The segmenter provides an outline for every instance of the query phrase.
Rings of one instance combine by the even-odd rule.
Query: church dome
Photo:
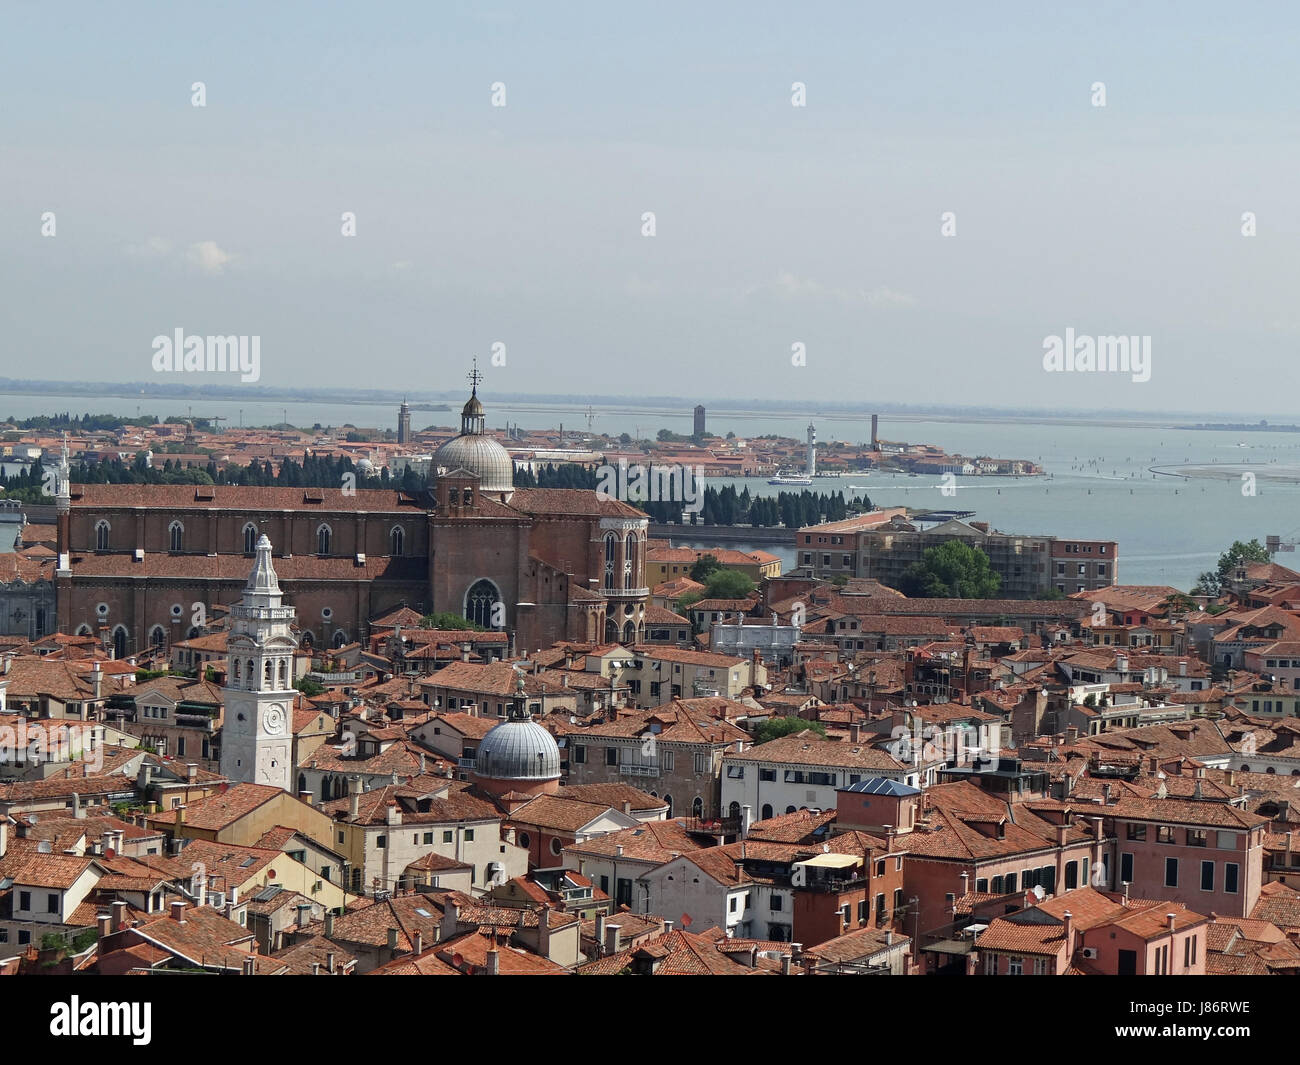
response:
[[[513,491],[513,461],[504,447],[490,436],[477,434],[462,434],[443,444],[434,455],[433,466],[450,470],[461,468],[480,478],[480,491],[493,493],[500,492],[509,493]]]
[[[497,726],[486,734],[477,749],[474,775],[494,780],[543,781],[559,780],[560,774],[560,754],[555,740],[545,728],[529,720],[510,720]]]
[[[469,376],[474,386],[470,397],[463,407],[460,434],[440,447],[432,458],[433,466],[448,471],[463,469],[479,478],[481,492],[509,494],[513,492],[513,461],[504,447],[484,431],[484,407],[477,395],[477,384],[481,377],[476,368]]]

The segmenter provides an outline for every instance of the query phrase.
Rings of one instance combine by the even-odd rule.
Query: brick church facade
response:
[[[366,637],[369,620],[402,603],[424,613],[449,611],[512,633],[517,651],[530,652],[561,640],[634,643],[644,637],[646,515],[625,503],[589,490],[513,489],[509,454],[483,431],[482,407],[475,393],[462,412],[462,432],[434,455],[435,483],[419,495],[390,490],[176,485],[70,485],[60,479],[56,587],[59,630],[99,634],[118,657],[195,636],[216,607],[238,603],[261,535],[269,537],[286,603],[296,610],[300,643],[317,647],[339,646]]]

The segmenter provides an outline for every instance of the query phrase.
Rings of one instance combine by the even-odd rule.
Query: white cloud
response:
[[[883,286],[880,286],[863,294],[866,302],[869,306],[886,308],[899,307],[911,307],[917,304],[917,298],[909,294]]]
[[[214,241],[202,241],[189,246],[186,255],[188,261],[202,272],[213,275],[221,274],[228,263],[232,262],[235,256],[219,247]]]
[[[168,255],[172,248],[172,242],[164,237],[154,236],[139,244],[127,244],[124,249],[126,255],[142,257],[156,257]]]

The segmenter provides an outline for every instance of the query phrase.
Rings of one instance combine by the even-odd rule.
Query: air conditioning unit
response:
[[[206,895],[207,904],[214,909],[223,909],[226,904],[226,892],[209,891]]]
[[[1095,960],[1098,956],[1098,949],[1089,947],[1082,949],[1082,957],[1085,959]]]

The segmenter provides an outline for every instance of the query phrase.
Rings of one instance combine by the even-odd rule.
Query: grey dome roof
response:
[[[485,435],[471,433],[458,436],[442,445],[434,455],[433,466],[449,469],[461,468],[476,475],[480,481],[480,490],[488,492],[513,492],[513,461],[504,447],[494,439]]]
[[[481,777],[500,780],[554,780],[560,777],[560,754],[555,740],[545,728],[531,721],[513,720],[500,724],[487,733],[478,747],[474,773]]]

